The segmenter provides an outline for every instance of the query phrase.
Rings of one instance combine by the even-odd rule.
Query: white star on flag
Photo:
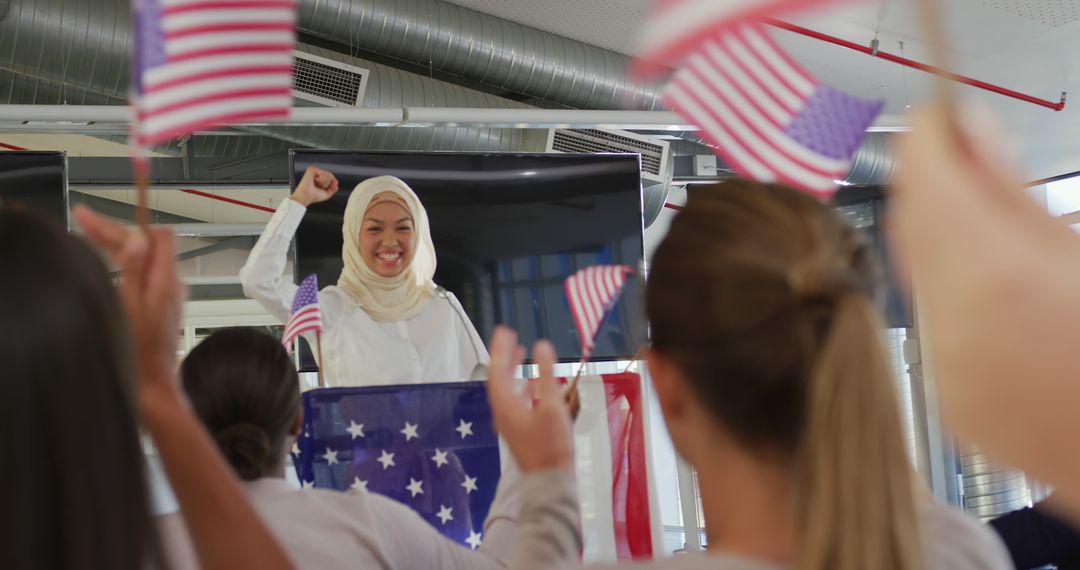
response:
[[[354,421],[350,420],[350,424],[346,431],[350,434],[352,439],[355,439],[359,437],[365,437],[364,431],[364,424],[356,424]]]
[[[441,523],[444,525],[449,521],[454,520],[452,513],[453,509],[444,505],[440,505],[440,510],[436,517],[440,519]]]
[[[338,451],[333,451],[328,446],[326,453],[321,456],[327,461],[328,465],[333,465],[339,463],[337,456]]]
[[[392,466],[396,466],[394,459],[395,454],[386,452],[386,450],[382,450],[381,456],[376,460],[383,465],[383,469],[385,470]]]
[[[482,534],[474,531],[470,531],[470,536],[464,541],[469,544],[473,550],[477,549],[481,543],[481,538]]]
[[[405,427],[399,432],[405,435],[407,442],[414,438],[418,438],[418,434],[417,431],[418,425],[410,424],[409,422],[405,422]]]
[[[291,453],[294,455],[299,456],[300,454],[300,449],[297,442],[295,441],[294,441],[291,448]]]
[[[460,420],[460,424],[455,430],[461,434],[461,438],[463,439],[467,436],[473,435],[472,428],[473,422],[465,422],[464,420]]]
[[[448,452],[435,449],[435,454],[431,459],[437,464],[437,468],[449,463],[447,458]]]
[[[350,488],[356,491],[367,491],[367,481],[361,480],[357,477],[354,477],[354,481]]]
[[[468,494],[474,491],[478,491],[477,481],[477,477],[471,477],[465,474],[465,480],[462,484]]]
[[[314,481],[302,481],[302,489],[309,489],[314,488]]]
[[[414,497],[419,494],[423,494],[423,490],[422,487],[423,483],[422,481],[418,481],[410,477],[410,484],[405,488],[410,492],[412,497]]]

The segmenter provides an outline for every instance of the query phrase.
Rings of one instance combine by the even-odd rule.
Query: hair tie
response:
[[[839,257],[834,257],[826,261],[818,260],[809,260],[798,264],[789,271],[786,278],[788,287],[799,300],[818,301],[823,300],[834,301],[844,295],[855,292],[862,292],[864,287],[860,286],[860,279],[852,268],[849,260]]]

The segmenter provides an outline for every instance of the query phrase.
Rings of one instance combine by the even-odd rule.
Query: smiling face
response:
[[[413,254],[414,225],[411,215],[398,201],[385,200],[378,202],[365,213],[360,232],[359,245],[361,256],[369,268],[381,277],[396,277],[408,266]]]

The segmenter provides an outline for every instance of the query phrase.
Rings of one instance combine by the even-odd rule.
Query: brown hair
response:
[[[217,330],[191,351],[181,365],[182,384],[196,414],[215,439],[222,453],[241,479],[251,481],[271,475],[283,465],[285,443],[300,407],[300,396],[298,375],[289,356],[280,341],[257,328],[236,327]]]
[[[797,522],[801,531],[799,568],[807,569],[853,570],[857,569],[910,570],[921,566],[913,474],[902,439],[898,401],[881,340],[882,327],[873,304],[878,270],[869,250],[855,230],[817,200],[786,187],[739,180],[694,191],[654,256],[645,292],[654,350],[672,360],[688,381],[689,387],[725,430],[748,451],[781,454],[791,460],[795,489]]]
[[[90,247],[61,226],[32,212],[0,205],[0,266],[6,271],[0,279],[0,400],[6,407],[0,417],[0,433],[6,434],[4,455],[8,458],[0,472],[0,568],[144,569],[165,567],[163,552],[151,513],[152,501],[144,470],[144,456],[138,433],[131,343],[120,303],[103,261]]]

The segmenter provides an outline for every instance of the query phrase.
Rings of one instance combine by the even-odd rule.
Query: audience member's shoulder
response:
[[[922,514],[923,535],[926,541],[924,545],[928,555],[928,569],[935,570],[1012,570],[1011,558],[1003,544],[994,532],[985,525],[955,509],[933,502],[929,502],[923,507]]]

